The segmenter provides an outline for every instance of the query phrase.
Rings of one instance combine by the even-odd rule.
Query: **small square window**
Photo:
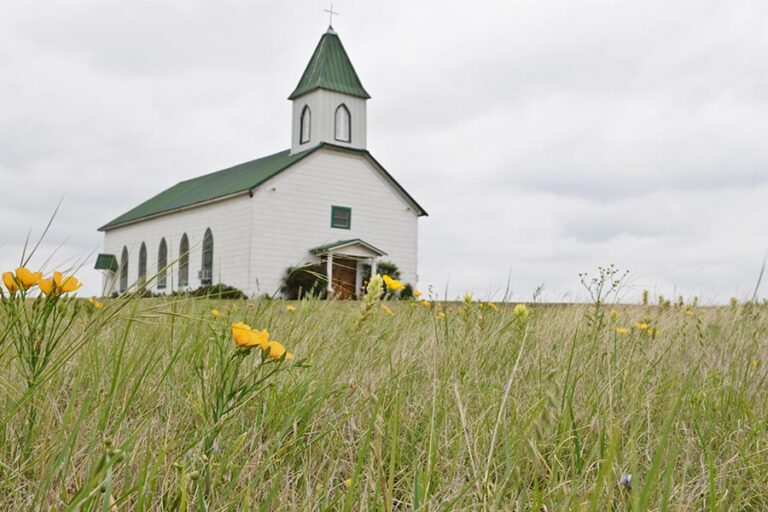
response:
[[[351,227],[351,208],[338,206],[332,206],[331,217],[331,228],[350,229]]]

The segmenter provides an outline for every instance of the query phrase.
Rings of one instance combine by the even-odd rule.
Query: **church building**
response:
[[[367,101],[370,97],[361,82],[336,32],[330,27],[321,38],[295,90],[287,98],[292,102],[292,128],[290,149],[181,182],[142,203],[99,228],[104,234],[104,252],[97,257],[96,268],[104,272],[104,293],[123,292],[140,282],[157,294],[219,284],[234,286],[253,298],[263,294],[275,295],[280,289],[288,268],[321,262],[329,278],[329,290],[338,298],[353,298],[360,295],[364,273],[375,272],[379,261],[393,262],[399,268],[402,281],[417,285],[418,218],[427,213],[367,149]]]

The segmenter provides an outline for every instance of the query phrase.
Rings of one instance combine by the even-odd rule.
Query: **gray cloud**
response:
[[[432,214],[420,224],[420,283],[457,295],[471,289],[480,294],[502,293],[508,276],[516,296],[526,298],[543,282],[549,299],[580,298],[577,274],[611,262],[633,271],[630,298],[645,286],[668,295],[680,293],[716,300],[751,292],[768,240],[768,31],[768,6],[747,0],[699,0],[632,2],[525,0],[518,2],[347,2],[334,6],[342,13],[335,24],[365,85],[374,97],[369,104],[370,150]],[[163,0],[131,2],[76,0],[69,2],[6,6],[0,25],[0,64],[2,68],[0,126],[0,265],[14,266],[29,228],[38,234],[61,197],[64,202],[41,256],[61,245],[50,265],[71,265],[100,246],[100,225],[173,183],[285,148],[289,145],[290,103],[286,101],[325,26],[321,3],[308,0],[278,3],[240,0],[173,2]],[[82,269],[85,281],[98,284],[98,273]]]

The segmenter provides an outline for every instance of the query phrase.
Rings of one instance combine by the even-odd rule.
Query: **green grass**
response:
[[[27,394],[10,342],[0,345],[0,510],[111,510],[181,510],[541,510],[768,510],[768,400],[765,392],[768,357],[768,310],[764,307],[694,308],[692,317],[677,307],[618,306],[618,318],[596,323],[588,305],[534,306],[527,323],[512,314],[512,305],[499,305],[499,311],[460,304],[420,306],[391,302],[393,317],[377,306],[372,316],[360,325],[360,303],[304,301],[289,313],[281,301],[146,300],[110,301],[103,310],[84,314],[68,335],[56,366]],[[198,374],[213,382],[218,354],[234,352],[228,324],[241,320],[268,330],[297,356],[225,424],[209,458],[201,446],[205,423]],[[28,454],[20,448],[30,406],[37,411]],[[629,335],[616,334],[616,326],[631,327],[645,319],[658,331],[653,337],[633,328]],[[624,473],[633,475],[631,490],[618,484]],[[199,484],[204,472],[209,483],[203,493]],[[212,307],[224,313],[219,319],[210,316]]]

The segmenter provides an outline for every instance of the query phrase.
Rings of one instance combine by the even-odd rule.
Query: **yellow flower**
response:
[[[440,320],[440,319],[444,319],[446,315],[445,314],[444,312],[440,311],[439,310],[436,314],[436,318]]]
[[[751,364],[754,368],[755,367],[759,366],[760,361],[757,359],[753,359],[751,360]]]
[[[78,279],[73,276],[64,277],[61,272],[55,271],[53,275],[53,280],[57,291],[61,293],[67,293],[75,291],[82,286]]]
[[[621,335],[625,335],[629,333],[629,329],[624,327],[617,327],[616,330],[617,334]]]
[[[211,311],[211,315],[215,318],[217,318],[221,316],[221,312],[220,311],[216,309],[212,309]]]
[[[287,305],[286,307],[286,311],[290,313],[295,312],[297,308],[295,306],[291,305]]]
[[[395,316],[395,313],[388,305],[384,304],[383,303],[382,308],[387,314],[391,316]]]
[[[513,315],[522,321],[527,320],[530,314],[529,310],[525,304],[517,304],[513,309]]]
[[[643,331],[647,330],[649,328],[649,324],[645,322],[639,322],[635,324],[635,327],[640,330]]]
[[[268,348],[268,343],[269,333],[265,330],[262,331],[254,330],[248,325],[242,322],[238,322],[233,324],[232,325],[232,336],[237,346],[243,348],[250,348],[255,346],[259,346],[265,350]]]
[[[97,309],[98,310],[103,308],[103,303],[99,302],[100,301],[95,301],[94,305],[95,309]]]
[[[610,312],[610,319],[614,321],[617,319],[619,314],[617,310],[613,309]]]
[[[37,284],[37,283],[42,277],[42,272],[30,272],[26,267],[21,267],[16,269],[16,275],[18,283],[20,284],[22,288],[27,289]]]
[[[694,316],[694,312],[692,309],[688,308],[687,307],[684,313],[685,315],[691,317],[689,316]]]
[[[415,289],[413,293],[414,297],[418,298],[422,295],[421,291]]]
[[[10,272],[4,272],[2,275],[2,279],[5,286],[9,292],[13,292],[18,291],[19,287],[14,278],[14,275]]]
[[[426,308],[432,307],[430,301],[426,300],[422,300],[424,301],[421,301],[421,305]]]
[[[41,291],[50,296],[54,294],[55,289],[55,285],[53,279],[41,279],[38,281],[38,285]]]
[[[268,350],[268,356],[274,359],[281,359],[285,354],[285,360],[289,360],[293,359],[293,355],[291,352],[287,352],[284,346],[278,341],[273,340],[269,342],[267,348],[264,350]]]
[[[384,282],[388,289],[393,292],[396,292],[403,289],[405,287],[400,281],[396,280],[385,274],[383,277]]]
[[[349,488],[352,486],[352,479],[351,478],[344,480],[344,482],[343,482],[346,487]]]

